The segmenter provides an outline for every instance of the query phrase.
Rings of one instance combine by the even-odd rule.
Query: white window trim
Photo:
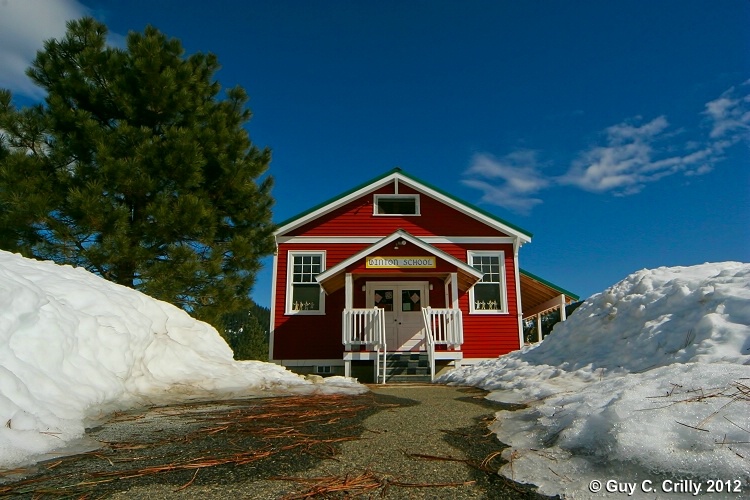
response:
[[[499,257],[500,263],[500,281],[502,308],[497,310],[492,310],[476,309],[474,297],[474,285],[469,289],[469,310],[470,314],[483,315],[493,315],[508,314],[507,283],[506,273],[505,252],[501,250],[493,251],[473,251],[469,250],[467,253],[467,263],[473,267],[473,256],[492,256]]]
[[[403,216],[407,217],[414,216],[421,216],[420,199],[420,194],[374,194],[373,211],[373,216],[384,217]],[[415,214],[384,214],[378,213],[378,204],[380,198],[393,199],[415,199]]]
[[[286,288],[285,315],[325,315],[325,294],[321,286],[320,289],[320,298],[319,302],[320,306],[319,310],[293,310],[292,306],[293,300],[293,286],[292,282],[293,274],[293,267],[294,257],[298,256],[313,255],[321,255],[321,272],[325,271],[326,267],[326,251],[322,250],[309,250],[299,251],[289,250],[287,254],[287,271]]]

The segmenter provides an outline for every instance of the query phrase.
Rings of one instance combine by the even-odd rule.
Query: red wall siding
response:
[[[518,329],[518,324],[513,247],[509,244],[437,244],[436,247],[466,263],[468,250],[480,251],[495,250],[504,250],[508,307],[508,314],[469,314],[469,292],[459,292],[459,305],[463,312],[464,334],[464,342],[462,349],[465,358],[487,358],[499,356],[520,348]]]
[[[345,305],[344,289],[340,290],[326,297],[326,315],[285,315],[287,260],[288,250],[325,250],[327,269],[365,248],[367,244],[281,244],[279,248],[277,264],[276,303],[273,310],[275,320],[273,360],[341,358],[343,353],[341,341],[341,312]],[[464,344],[462,348],[465,358],[489,358],[510,352],[519,348],[518,324],[513,249],[511,244],[438,244],[434,246],[465,263],[467,258],[467,250],[504,250],[509,314],[491,315],[469,314],[469,292],[460,292],[459,303],[464,313]],[[425,272],[447,273],[455,270],[447,262],[437,258],[437,268],[425,270],[366,269],[363,260],[346,269],[359,275],[354,283],[353,307],[370,307],[361,289],[367,280],[393,281],[401,279],[428,280],[434,285],[430,295],[430,306],[435,307],[446,307],[443,279],[433,276],[425,276]],[[408,244],[397,251],[389,247],[375,252],[379,255],[423,255],[424,251]]]
[[[367,244],[318,245],[314,244],[280,244],[277,259],[276,298],[272,313],[274,317],[274,345],[272,358],[276,360],[299,359],[324,359],[341,358],[343,354],[343,345],[341,341],[341,312],[346,304],[343,289],[325,297],[325,315],[285,315],[288,250],[303,251],[307,250],[326,251],[326,269],[333,266],[365,248]]]
[[[420,193],[420,216],[373,216],[373,194],[393,194],[394,189],[392,184],[365,195],[307,224],[285,234],[286,236],[367,236],[379,235],[384,237],[402,228],[414,236],[444,235],[461,236],[506,236],[483,223],[460,212],[427,195]],[[417,193],[403,185],[399,185],[399,195]]]

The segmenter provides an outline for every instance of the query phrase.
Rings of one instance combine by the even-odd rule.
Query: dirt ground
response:
[[[32,468],[0,474],[0,496],[23,498],[112,498],[123,499],[188,498],[215,499],[237,498],[270,499],[341,498],[548,498],[535,493],[533,486],[518,484],[494,473],[503,462],[498,453],[505,447],[486,429],[496,411],[506,407],[484,400],[485,392],[473,388],[397,384],[371,387],[371,392],[358,396],[324,395],[204,402],[158,407],[115,414],[107,423],[87,433],[102,446],[94,451],[42,463]]]

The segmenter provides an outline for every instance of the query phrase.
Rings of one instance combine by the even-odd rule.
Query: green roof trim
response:
[[[445,197],[450,199],[476,212],[531,238],[533,234],[516,225],[509,222],[487,211],[477,207],[447,192],[411,175],[406,173],[401,168],[397,167],[340,194],[309,209],[283,221],[277,224],[277,227],[283,227],[301,218],[341,199],[355,192],[379,181],[395,173],[398,173],[410,180],[434,191]]]
[[[520,274],[522,274],[551,288],[571,298],[576,301],[580,300],[579,296],[552,283],[546,280],[523,269],[519,269]]]

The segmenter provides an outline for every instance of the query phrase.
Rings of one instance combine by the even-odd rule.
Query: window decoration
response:
[[[381,308],[388,312],[393,311],[393,291],[389,289],[387,290],[374,290],[374,306]]]
[[[402,290],[402,299],[401,297],[402,305],[402,311],[421,311],[421,306],[420,302],[421,298],[420,294],[420,290]]]

